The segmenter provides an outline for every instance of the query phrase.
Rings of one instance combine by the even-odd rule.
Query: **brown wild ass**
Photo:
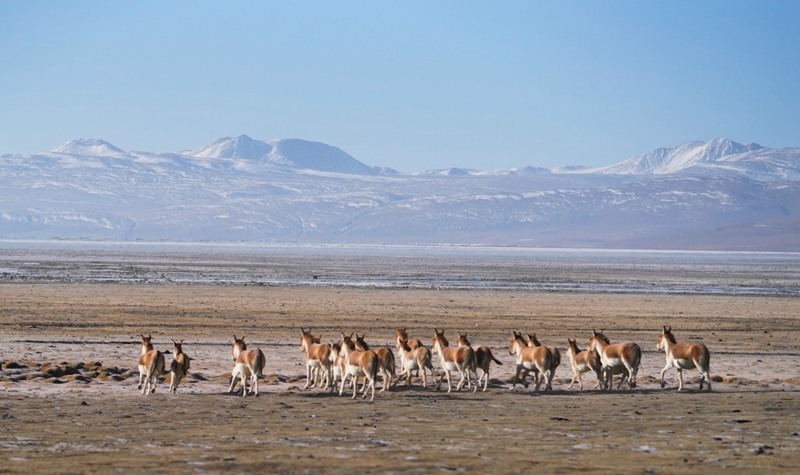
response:
[[[452,388],[450,373],[452,371],[458,371],[461,377],[456,389],[458,392],[466,379],[468,389],[472,386],[471,381],[473,375],[477,378],[476,364],[477,366],[476,356],[474,350],[468,346],[449,347],[449,343],[444,334],[444,330],[440,331],[435,329],[435,334],[433,340],[433,354],[438,354],[444,375],[438,379],[437,391],[441,385],[442,378],[446,377],[448,385],[448,393],[450,393]],[[475,393],[477,389],[477,381],[472,391]]]
[[[383,383],[381,392],[388,390],[393,380],[396,376],[396,367],[394,355],[390,348],[382,347],[371,350],[375,352],[379,359],[380,364],[379,369],[383,379]],[[369,346],[365,341],[365,334],[360,335],[356,334],[355,346],[357,350],[364,351],[370,350]]]
[[[573,373],[573,377],[571,382],[567,389],[571,389],[577,379],[579,385],[579,389],[583,389],[581,377],[583,373],[594,371],[597,377],[595,388],[601,385],[605,388],[605,382],[602,373],[602,365],[598,352],[594,350],[582,351],[578,348],[576,340],[568,339],[567,355],[570,360],[571,366]]]
[[[679,384],[678,391],[683,390],[683,369],[697,369],[701,374],[699,385],[699,389],[702,390],[704,379],[708,386],[708,390],[711,390],[711,381],[709,373],[710,355],[709,351],[704,344],[678,344],[673,336],[671,327],[664,326],[662,333],[659,338],[657,345],[658,350],[665,350],[666,356],[666,365],[661,372],[661,388],[665,388],[664,376],[665,372],[674,366],[677,370],[679,375]]]
[[[234,341],[232,345],[232,358],[235,363],[234,367],[231,373],[231,384],[227,393],[232,393],[238,376],[240,378],[242,389],[242,396],[245,398],[248,392],[246,383],[249,377],[251,384],[250,391],[258,397],[258,378],[263,376],[263,370],[265,366],[265,355],[259,348],[247,350],[244,335],[240,340],[233,335]]]
[[[627,378],[630,390],[636,387],[636,378],[641,361],[641,350],[638,344],[631,342],[620,343],[611,345],[609,339],[601,332],[597,332],[593,330],[593,334],[589,341],[589,349],[597,351],[600,356],[603,370],[606,381],[606,389],[610,390],[613,389],[612,379],[613,375],[622,371],[624,377],[619,383],[617,389],[621,387],[623,381]]]
[[[345,383],[352,376],[355,380],[352,399],[355,399],[358,388],[358,378],[363,376],[365,378],[362,399],[366,397],[368,387],[371,387],[371,397],[370,401],[374,401],[375,389],[375,381],[379,370],[380,362],[376,353],[370,350],[366,351],[360,351],[355,348],[355,344],[352,340],[353,335],[347,336],[342,333],[342,340],[340,343],[344,365],[341,385],[339,395],[343,394]]]
[[[138,389],[141,389],[143,395],[148,395],[155,392],[155,389],[158,378],[164,372],[165,364],[165,359],[163,354],[159,351],[153,348],[151,335],[145,336],[141,334],[141,355],[138,363],[138,367],[140,375]]]
[[[407,340],[403,339],[398,339],[397,345],[400,356],[403,375],[401,377],[405,377],[407,386],[411,385],[411,372],[417,370],[422,372],[422,381],[423,387],[428,388],[426,368],[430,371],[435,382],[436,376],[432,364],[432,358],[431,351],[427,348],[423,346],[411,350]]]
[[[552,390],[552,375],[551,371],[552,363],[552,355],[545,347],[528,347],[521,333],[513,331],[512,338],[509,345],[509,354],[516,355],[516,368],[513,385],[511,391],[515,390],[516,385],[519,381],[528,388],[528,384],[525,380],[527,376],[528,372],[532,372],[535,384],[534,392],[538,392],[540,386],[543,378],[546,390]],[[522,378],[520,381],[520,373],[522,373]]]
[[[331,366],[332,362],[330,357],[331,345],[327,344],[320,344],[318,339],[311,334],[311,330],[304,330],[301,326],[301,335],[300,350],[304,352],[305,356],[307,378],[304,389],[317,385],[317,377],[319,372],[321,372],[321,378],[320,385],[324,380],[324,385],[323,389],[327,389],[331,381]]]
[[[556,347],[548,347],[544,346],[551,354],[551,380],[555,379],[556,368],[560,365],[561,361],[561,357],[560,350]],[[538,347],[543,346],[537,338],[536,333],[531,334],[526,334],[526,343],[528,347]]]
[[[180,382],[188,373],[191,359],[182,351],[182,344],[184,340],[178,342],[173,339],[173,360],[171,364],[170,377],[170,392],[175,393]]]
[[[488,383],[490,365],[493,360],[497,365],[502,365],[502,362],[495,358],[490,348],[486,346],[480,346],[476,349],[474,349],[477,361],[476,364],[477,369],[481,369],[482,373],[477,379],[478,386],[483,378],[484,382],[482,391],[486,391]],[[457,341],[457,346],[472,346],[467,337],[467,333],[462,335],[459,331],[459,337]]]

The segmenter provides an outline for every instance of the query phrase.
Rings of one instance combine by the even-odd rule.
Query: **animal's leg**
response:
[[[680,368],[678,368],[679,378],[679,386],[678,391],[681,391],[683,388],[683,370]]]
[[[661,370],[660,377],[660,386],[663,390],[666,384],[664,380],[664,376],[666,372],[670,369],[672,365],[671,365],[669,361],[666,366]]]
[[[231,376],[231,383],[228,392],[228,394],[232,393],[235,386],[238,374],[235,368],[234,369]]]

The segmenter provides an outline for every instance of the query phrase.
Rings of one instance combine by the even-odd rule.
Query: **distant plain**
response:
[[[0,473],[106,473],[116,470],[156,473],[327,472],[520,471],[524,472],[673,473],[736,470],[792,473],[800,461],[800,437],[795,421],[800,410],[800,327],[796,254],[778,254],[521,252],[397,251],[352,249],[241,252],[109,249],[6,249],[0,252],[0,417]],[[435,326],[454,340],[458,332],[468,332],[474,344],[490,346],[504,365],[494,366],[488,392],[447,393],[414,386],[377,394],[374,403],[330,395],[318,389],[302,390],[305,372],[298,344],[301,326],[330,341],[343,332],[363,332],[374,345],[392,345],[395,327],[407,327],[410,334],[429,345]],[[565,357],[557,372],[553,392],[508,391],[514,361],[507,351],[511,331],[535,332],[544,343],[564,349],[567,338],[575,338],[584,349],[592,329],[603,330],[614,341],[637,341],[645,352],[636,390],[593,391],[594,377],[583,375],[584,391],[565,389],[572,375]],[[170,338],[184,339],[184,351],[194,359],[190,376],[173,396],[162,382],[153,396],[143,397],[136,391],[136,364],[139,334],[153,334],[157,349],[168,350]],[[660,390],[657,379],[665,358],[655,347],[661,325],[672,325],[679,342],[704,342],[712,352],[713,392],[697,392],[696,371],[686,373],[687,391],[677,394],[675,369],[667,372],[667,389]],[[265,351],[268,363],[258,399],[226,395],[233,333]],[[78,369],[70,375],[53,376],[56,367]]]

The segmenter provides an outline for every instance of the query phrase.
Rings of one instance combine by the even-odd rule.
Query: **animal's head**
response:
[[[459,336],[457,340],[457,346],[471,346],[471,344],[468,339],[467,337],[467,333],[464,333],[463,335],[459,332],[458,334]]]
[[[398,349],[401,349],[406,352],[410,352],[412,350],[411,349],[408,344],[408,340],[399,338],[398,337],[397,344]]]
[[[674,335],[672,334],[672,330],[671,326],[664,326],[661,334],[659,337],[657,345],[657,349],[660,350],[664,349],[668,342],[675,345],[676,341]]]
[[[370,350],[368,345],[365,341],[365,334],[360,335],[356,334],[355,346],[356,348],[357,349],[361,351],[366,351]]]
[[[184,340],[183,339],[179,342],[173,339],[172,338],[173,346],[173,351],[174,355],[177,355],[182,353],[182,344]]]
[[[536,347],[541,346],[541,344],[537,338],[536,333],[532,333],[534,334],[526,334],[526,345],[529,347]]]
[[[580,351],[578,348],[576,340],[568,338],[567,353],[570,354],[575,355],[579,353]]]
[[[406,327],[402,328],[397,328],[396,331],[396,337],[399,338],[408,339],[408,335],[406,329]]]
[[[145,337],[142,333],[141,338],[142,353],[148,352],[153,350],[152,340],[152,336],[150,334]]]
[[[523,337],[522,333],[516,331],[512,331],[512,337],[509,346],[509,354],[514,354],[522,348],[526,346],[526,343]]]
[[[448,347],[449,343],[444,334],[444,328],[441,331],[434,329],[433,346],[433,352],[438,353],[440,349],[439,347]]]
[[[610,340],[604,335],[602,331],[600,332],[593,330],[593,334],[589,340],[589,349],[599,350],[602,346],[610,344]]]
[[[301,326],[301,333],[300,350],[304,352],[308,351],[309,346],[314,343],[315,337],[311,334],[311,330],[304,330]]]
[[[355,342],[353,341],[353,337],[354,333],[351,333],[349,336],[345,335],[342,331],[341,336],[342,339],[340,343],[341,343],[343,350],[346,346],[347,350],[352,351],[356,349],[355,346]]]
[[[245,337],[237,338],[234,334],[233,336],[234,341],[232,344],[232,358],[235,362],[239,355],[239,354],[247,349],[245,341]]]

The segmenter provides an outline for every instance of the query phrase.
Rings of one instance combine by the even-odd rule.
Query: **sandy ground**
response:
[[[0,473],[103,473],[118,472],[177,473],[323,472],[340,473],[456,471],[644,473],[690,473],[728,470],[794,474],[800,464],[800,319],[800,299],[787,297],[571,293],[482,290],[369,289],[325,287],[71,283],[0,283]],[[377,394],[373,403],[333,395],[318,389],[302,390],[305,371],[299,345],[300,327],[309,328],[329,342],[343,331],[364,333],[373,345],[390,345],[398,325],[429,345],[435,326],[454,339],[458,332],[468,332],[474,344],[490,346],[504,366],[494,366],[488,391],[448,393],[414,386]],[[585,391],[565,389],[572,374],[566,362],[557,370],[553,393],[533,393],[532,388],[509,392],[513,361],[507,350],[511,331],[536,332],[544,344],[565,348],[567,338],[575,338],[585,347],[592,329],[604,330],[613,341],[636,341],[645,351],[636,390],[590,391],[594,378],[584,374]],[[162,382],[154,395],[143,397],[136,391],[140,333],[152,334],[157,349],[168,350],[170,338],[184,339],[184,351],[193,358],[191,374],[173,396]],[[659,389],[657,378],[666,358],[654,348],[662,324],[671,324],[679,342],[705,342],[712,353],[713,392],[697,392],[696,372],[687,373],[687,391],[676,393],[676,371],[667,372],[668,389]],[[259,398],[226,395],[233,333],[263,350],[269,359]]]

